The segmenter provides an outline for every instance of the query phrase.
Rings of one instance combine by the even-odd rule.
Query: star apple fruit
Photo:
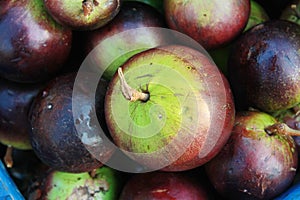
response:
[[[246,109],[249,107],[253,107],[269,113],[276,112],[290,108],[300,103],[300,50],[300,27],[298,24],[284,20],[271,20],[260,24],[254,27],[250,30],[244,33],[236,42],[233,46],[228,62],[228,77],[236,101],[236,106],[240,109]]]
[[[78,73],[69,73],[56,77],[48,82],[44,88],[39,93],[33,101],[29,114],[29,119],[31,124],[32,130],[29,135],[31,145],[33,150],[41,161],[53,169],[66,172],[73,172],[78,173],[91,171],[103,165],[104,159],[109,159],[112,153],[112,150],[101,145],[94,137],[90,138],[89,131],[98,131],[97,127],[98,121],[90,117],[90,113],[95,109],[92,98],[86,94],[87,83],[83,81],[79,90],[77,87],[77,95],[73,95],[74,83]],[[90,153],[90,148],[104,157],[102,163]],[[83,130],[78,129],[76,125],[85,124],[89,127]],[[79,102],[80,107],[75,108],[72,106],[74,101]],[[98,150],[102,147],[106,149],[102,151]]]
[[[173,29],[186,34],[198,42],[207,50],[214,49],[226,45],[235,39],[244,29],[248,20],[250,12],[250,0],[209,0],[211,1],[203,0],[164,0],[164,14],[169,28]]]
[[[231,92],[227,80],[210,58],[205,54],[192,48],[181,45],[167,45],[150,49],[137,54],[132,57],[120,68],[109,83],[105,99],[105,113],[108,129],[116,145],[130,157],[142,164],[150,170],[179,171],[191,169],[204,164],[218,153],[229,137],[233,125],[235,109]]]
[[[63,66],[69,55],[72,43],[72,31],[56,23],[46,10],[42,0],[26,0],[22,1],[1,1],[0,4],[1,9],[0,14],[0,76],[7,79],[18,82],[40,82],[48,80],[54,77]]]
[[[226,199],[272,199],[287,189],[290,185],[295,177],[298,166],[298,155],[293,138],[289,135],[288,131],[279,133],[268,128],[278,123],[274,117],[266,113],[259,111],[239,111],[236,116],[235,123],[230,138],[219,154],[210,161],[204,166],[208,177],[210,181],[218,192]]]
[[[165,172],[161,172],[155,171],[155,172],[135,174],[126,182],[122,190],[120,195],[119,200],[146,200],[144,199],[151,200],[181,199],[190,200],[200,200],[209,199],[211,195],[210,195],[209,191],[203,183],[198,182],[195,176],[193,177],[186,173]]]
[[[120,9],[121,1],[119,0],[78,0],[74,1],[62,0],[43,0],[46,8],[49,13],[56,21],[64,26],[71,28],[73,30],[93,30],[101,27],[105,25],[114,18]]]

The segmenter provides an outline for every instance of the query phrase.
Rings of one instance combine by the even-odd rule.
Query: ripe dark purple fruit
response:
[[[177,199],[192,200],[202,200],[209,199],[210,194],[208,193],[208,189],[200,182],[196,178],[183,173],[161,172],[153,172],[133,175],[125,185],[121,193],[119,200],[173,200]]]
[[[0,120],[0,142],[5,145],[24,150],[27,149],[31,149],[29,138],[29,132],[31,131],[31,127],[28,118],[28,113],[32,102],[39,92],[43,85],[41,84],[25,84],[9,81],[5,79],[0,79]]]
[[[31,144],[33,149],[39,158],[46,164],[54,169],[69,172],[83,172],[90,171],[103,165],[100,161],[95,158],[86,147],[89,147],[89,144],[85,143],[80,139],[79,135],[85,133],[77,131],[75,124],[86,123],[91,128],[93,128],[93,124],[97,123],[90,117],[90,113],[95,109],[93,102],[85,93],[85,89],[86,85],[82,85],[80,89],[80,93],[75,97],[72,96],[74,81],[75,81],[76,73],[72,73],[57,77],[48,83],[44,89],[39,93],[34,102],[30,114],[30,120],[32,127],[32,131],[30,135]],[[73,117],[72,100],[78,101],[83,105],[79,110],[81,119],[76,119]],[[111,155],[111,151],[101,152],[108,159]],[[88,143],[88,136],[85,134]]]
[[[223,148],[218,155],[205,165],[207,175],[217,191],[224,197],[230,199],[271,199],[278,195],[289,187],[295,176],[298,165],[298,155],[294,141],[287,131],[279,133],[269,127],[277,124],[277,120],[269,114],[257,111],[239,111],[236,116],[235,125],[233,128],[232,133],[227,143]]]
[[[0,14],[0,76],[13,81],[22,82],[35,82],[48,80],[56,74],[62,67],[64,62],[67,60],[71,46],[72,32],[56,23],[45,10],[42,0],[25,0],[23,1],[1,1],[0,4],[1,9]]]
[[[300,26],[295,23],[283,20],[271,20],[258,25],[246,32],[238,39],[234,45],[229,58],[228,71],[228,75],[236,101],[236,105],[242,109],[247,109],[248,106],[254,107],[266,112],[273,112],[287,109],[299,104],[300,100],[300,48]]]

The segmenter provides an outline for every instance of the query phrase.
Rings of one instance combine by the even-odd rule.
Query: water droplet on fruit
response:
[[[47,44],[45,43],[42,44],[43,47],[47,47]]]
[[[48,92],[47,91],[43,91],[42,94],[43,99],[44,98],[48,96]]]
[[[50,103],[47,105],[47,109],[51,110],[53,108],[53,104]]]

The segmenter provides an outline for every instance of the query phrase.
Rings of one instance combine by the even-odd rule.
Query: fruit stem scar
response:
[[[284,123],[276,123],[274,124],[269,126],[265,128],[265,132],[270,135],[277,134],[293,136],[300,136],[300,131],[298,130],[293,129],[289,127],[289,126]]]
[[[120,82],[121,88],[121,90],[124,97],[128,100],[132,102],[134,102],[138,100],[142,101],[146,102],[145,101],[149,100],[150,95],[148,93],[140,92],[136,90],[135,89],[130,87],[126,81],[121,67],[119,67],[118,70],[118,75],[120,79],[121,83]]]
[[[94,6],[97,6],[99,4],[97,0],[83,0],[82,2],[82,6],[84,14],[84,16],[86,16],[90,15],[94,8]]]
[[[13,147],[11,146],[7,146],[7,147],[4,157],[4,161],[7,168],[11,168],[13,165],[13,160],[12,155]]]

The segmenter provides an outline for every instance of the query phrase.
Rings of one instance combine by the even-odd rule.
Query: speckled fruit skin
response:
[[[218,155],[205,165],[206,172],[211,182],[219,193],[229,199],[272,199],[289,187],[293,180],[298,166],[298,156],[294,140],[291,136],[281,135],[268,135],[263,129],[268,126],[276,123],[276,119],[265,113],[253,111],[242,111],[237,113],[235,124],[230,138]]]
[[[102,163],[92,156],[78,136],[72,112],[72,96],[74,81],[77,73],[71,73],[61,76],[59,76],[52,80],[45,86],[34,100],[30,113],[30,119],[32,130],[30,137],[32,148],[40,159],[46,164],[56,170],[68,172],[83,172],[90,171],[103,165]],[[81,94],[74,98],[84,103],[86,109],[82,108],[82,123],[85,123],[86,118],[91,120],[86,123],[93,123],[89,116],[90,113],[94,107],[90,99],[87,98],[84,93],[84,87],[83,85]],[[110,152],[106,152],[108,157],[111,155]]]
[[[186,34],[201,44],[205,49],[209,50],[217,48],[229,43],[241,33],[246,25],[250,12],[250,0],[209,0],[211,1],[203,0],[165,0],[164,3],[165,16],[167,24],[170,28]]]
[[[209,199],[208,189],[207,191],[195,177],[187,176],[187,174],[180,173],[164,172],[159,172],[155,172],[139,174],[133,175],[125,185],[121,193],[119,200],[173,200],[177,199],[192,200],[204,200]]]
[[[94,0],[90,1],[95,4],[92,11],[89,15],[85,15],[82,6],[83,0],[43,0],[46,8],[50,15],[59,23],[74,30],[93,30],[101,27],[105,25],[114,18],[119,11],[120,10],[121,0]]]
[[[0,142],[8,146],[11,146],[17,149],[23,149],[21,150],[31,149],[31,146],[29,138],[29,132],[31,131],[31,127],[28,118],[28,113],[32,102],[39,92],[43,85],[44,84],[26,84],[18,83],[10,81],[4,79],[0,79],[0,120]]]
[[[271,20],[263,23],[254,27],[245,33],[238,39],[234,45],[229,58],[228,70],[229,78],[237,104],[240,109],[244,109],[250,106],[260,109],[266,112],[273,112],[287,109],[297,105],[300,101],[300,26],[292,22],[281,20]]]
[[[49,170],[44,174],[39,177],[37,181],[32,184],[29,190],[28,199],[34,200],[41,199],[47,200],[62,199],[90,199],[109,200],[113,200],[118,199],[124,180],[123,174],[109,167],[104,166],[95,170],[94,176],[87,172],[79,173],[70,173],[52,170]]]
[[[191,169],[200,166],[209,160],[218,153],[229,137],[234,120],[235,107],[229,85],[225,78],[207,56],[191,48],[178,45],[167,45],[159,48],[155,48],[141,52],[130,59],[122,66],[125,78],[127,77],[129,85],[134,84],[137,90],[140,81],[146,80],[147,84],[141,86],[143,90],[148,90],[150,96],[150,100],[146,102],[129,102],[125,99],[120,90],[120,81],[116,73],[109,84],[105,99],[105,113],[107,125],[115,143],[122,149],[128,151],[138,153],[152,153],[162,149],[174,139],[180,135],[183,141],[193,141],[183,150],[178,148],[180,141],[172,144],[176,151],[183,151],[183,154],[174,162],[163,168],[164,171],[179,171]],[[136,133],[139,137],[131,136],[132,131],[130,127],[137,124],[151,126],[153,130],[156,134],[149,137],[142,131]],[[154,157],[149,159],[139,158],[136,160],[151,168],[164,160],[158,160]],[[152,106],[161,106],[165,113],[163,114],[149,114]],[[186,80],[186,86],[175,77],[170,75],[173,70]],[[129,109],[130,116],[120,118],[122,123],[129,128],[120,128],[118,118],[128,112]],[[182,96],[185,97],[182,104],[189,102],[185,107],[179,103]],[[185,118],[191,119],[185,123],[181,124]],[[164,120],[166,120],[162,127],[160,125]],[[154,130],[161,128],[158,132]],[[177,152],[170,153],[176,155]],[[214,134],[210,135],[211,130]],[[196,95],[195,99],[192,94]],[[173,89],[165,89],[169,87]],[[130,121],[134,118],[134,122]],[[194,106],[196,103],[198,107]]]
[[[1,9],[0,14],[0,76],[13,81],[22,82],[38,82],[48,80],[54,76],[62,68],[68,57],[71,47],[72,34],[71,30],[64,27],[56,23],[50,15],[45,10],[42,0],[27,0],[17,1],[13,0],[11,1],[1,1],[0,4]]]

